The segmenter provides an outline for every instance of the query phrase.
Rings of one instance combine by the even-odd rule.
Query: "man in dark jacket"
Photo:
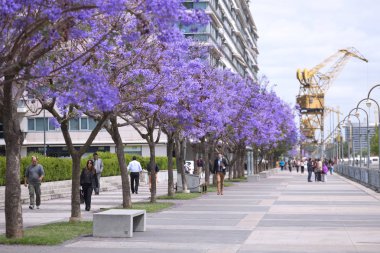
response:
[[[313,168],[313,164],[311,158],[309,158],[307,164],[308,178],[308,182],[312,182],[311,178],[312,176]]]
[[[217,158],[214,160],[213,173],[215,173],[217,180],[217,194],[219,195],[223,195],[224,182],[224,178],[226,171],[227,162],[226,160],[221,153],[219,153]]]

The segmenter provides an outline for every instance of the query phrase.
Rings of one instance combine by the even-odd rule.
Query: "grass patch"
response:
[[[133,209],[145,209],[147,213],[152,213],[160,211],[164,209],[166,209],[173,206],[174,204],[175,203],[167,202],[158,202],[154,203],[148,202],[136,202],[138,203],[133,203],[132,208]]]
[[[198,197],[201,196],[201,193],[175,193],[175,195],[174,196],[170,196],[164,195],[166,196],[161,196],[157,197],[157,199],[164,200],[184,200],[193,199]]]
[[[88,221],[84,221],[80,222],[62,222],[49,224],[25,229],[23,238],[7,239],[4,234],[0,236],[0,244],[17,244],[40,245],[55,245],[63,243],[65,241],[73,239],[79,236],[88,234],[92,234],[92,222]]]
[[[137,209],[142,210],[140,209],[145,209],[147,213],[152,213],[160,211],[164,209],[166,209],[174,205],[174,203],[168,202],[158,202],[154,203],[148,202],[137,202],[132,204],[132,208],[126,208],[129,209]],[[101,208],[100,211],[104,211],[112,209],[124,209],[123,207],[119,206],[115,207],[107,208]]]
[[[247,178],[245,177],[240,177],[242,178],[237,178],[229,180],[227,178],[226,182],[247,182]]]

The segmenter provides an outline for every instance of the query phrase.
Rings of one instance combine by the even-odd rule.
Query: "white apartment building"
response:
[[[257,81],[257,75],[258,69],[257,58],[258,52],[256,43],[258,38],[255,24],[251,13],[249,9],[249,1],[245,0],[211,0],[207,1],[187,1],[183,4],[188,8],[197,8],[204,9],[210,17],[211,22],[207,25],[194,30],[192,27],[181,27],[186,37],[191,37],[211,47],[209,58],[212,65],[218,67],[227,68],[243,76],[248,76]],[[30,152],[38,152],[43,154],[46,151],[47,156],[56,156],[60,157],[69,155],[60,129],[55,128],[53,124],[49,120],[52,116],[47,112],[42,111],[39,115],[32,114],[24,104],[20,103],[18,108],[22,131],[25,136],[22,151],[23,156]],[[120,132],[125,145],[124,152],[145,156],[149,156],[149,149],[146,143],[131,126],[121,127]],[[69,125],[73,142],[78,147],[86,141],[91,131],[95,126],[95,122],[89,118],[84,116],[79,119],[75,119],[71,120]],[[96,151],[106,151],[115,152],[115,146],[107,131],[102,130],[95,139],[88,153],[92,153]],[[166,156],[166,147],[167,139],[165,135],[161,134],[160,142],[156,145],[156,156]],[[0,154],[5,154],[5,149],[2,128],[2,124],[0,124]],[[251,167],[252,157],[252,153],[249,153],[248,167]],[[191,151],[188,149],[190,155]]]

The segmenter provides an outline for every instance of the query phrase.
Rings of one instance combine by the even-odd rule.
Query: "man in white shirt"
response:
[[[96,171],[96,175],[98,180],[98,188],[94,188],[95,194],[95,195],[99,195],[100,187],[100,180],[101,174],[104,168],[103,162],[102,159],[99,158],[97,153],[95,152],[93,155],[93,164]]]
[[[139,178],[140,173],[142,170],[141,163],[136,160],[136,156],[133,156],[132,161],[128,164],[127,168],[130,172],[131,188],[132,194],[134,193],[138,194]]]

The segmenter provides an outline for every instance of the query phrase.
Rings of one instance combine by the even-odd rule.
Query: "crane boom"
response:
[[[300,89],[297,98],[297,103],[300,107],[300,128],[306,138],[314,143],[322,143],[322,157],[324,150],[324,137],[324,113],[329,110],[325,106],[324,99],[325,95],[332,83],[342,70],[350,58],[356,58],[365,62],[369,61],[353,47],[348,47],[350,48],[341,49],[311,69],[298,69],[296,76],[300,84]],[[320,129],[321,137],[318,142],[315,138],[315,131]],[[324,72],[320,71],[332,63],[332,65]]]

